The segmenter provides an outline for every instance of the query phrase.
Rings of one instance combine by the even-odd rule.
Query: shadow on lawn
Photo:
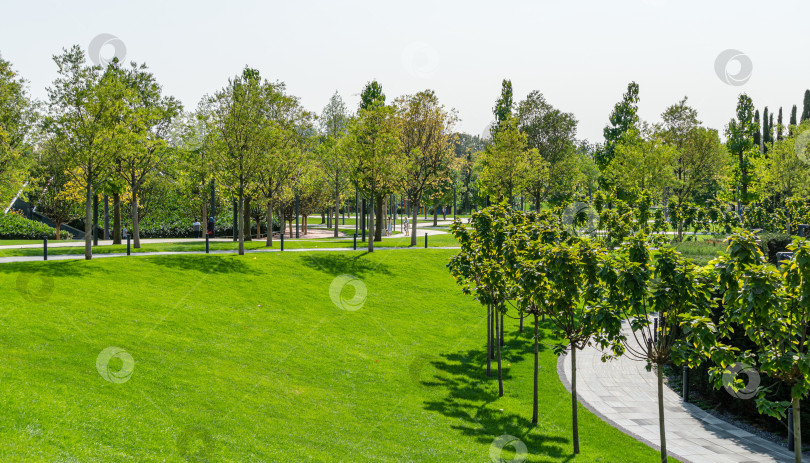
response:
[[[350,255],[334,253],[313,253],[302,256],[302,263],[307,266],[315,270],[318,270],[330,275],[336,276],[344,274],[349,274],[361,277],[373,274],[381,274],[390,275],[390,271],[387,266],[379,262],[373,262],[365,259],[369,253],[365,252],[361,254],[350,254]]]
[[[256,274],[261,273],[257,268],[249,268],[244,261],[233,258],[233,256],[221,256],[202,258],[198,255],[166,255],[164,256],[147,256],[149,262],[155,264],[178,270],[191,270],[203,273],[215,273],[219,274],[232,273],[245,273]]]
[[[545,433],[531,423],[531,405],[521,414],[503,413],[491,405],[499,399],[497,391],[497,360],[493,360],[491,377],[486,377],[486,349],[474,349],[463,352],[444,354],[440,357],[433,357],[430,363],[435,370],[433,377],[420,380],[422,386],[446,388],[448,395],[441,399],[425,402],[424,406],[426,410],[439,413],[463,423],[454,427],[466,435],[485,445],[491,444],[496,437],[505,434],[515,435],[526,444],[529,454],[544,457],[551,457],[556,461],[568,461],[574,458],[559,444],[570,444],[569,439]],[[503,378],[505,391],[509,390],[511,377],[509,364],[525,361],[533,362],[533,323],[526,319],[523,334],[515,330],[512,336],[508,335],[502,351]],[[540,329],[540,352],[548,348],[543,344],[544,331]],[[531,397],[531,389],[524,391]]]

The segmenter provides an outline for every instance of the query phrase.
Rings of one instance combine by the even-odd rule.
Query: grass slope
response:
[[[570,397],[556,377],[556,357],[545,347],[541,359],[540,424],[531,427],[532,356],[529,329],[518,335],[515,321],[509,321],[504,358],[506,396],[498,399],[496,379],[484,377],[484,310],[455,285],[444,266],[453,251],[430,250],[409,252],[283,253],[240,256],[161,256],[89,261],[59,261],[0,265],[0,451],[0,461],[165,462],[202,461],[389,461],[488,462],[491,442],[503,433],[518,436],[527,444],[530,462],[649,462],[658,459],[655,451],[614,429],[580,407],[582,455],[570,456]],[[330,299],[330,284],[341,274],[355,274],[368,289],[364,305],[357,311],[340,310]],[[134,371],[119,384],[103,379],[96,365],[101,351],[112,346],[123,348],[134,360]],[[108,366],[113,375],[122,368],[122,360],[114,357]],[[352,290],[344,287],[343,297],[352,298]]]

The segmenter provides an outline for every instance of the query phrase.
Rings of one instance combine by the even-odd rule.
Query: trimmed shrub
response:
[[[43,223],[27,219],[15,211],[4,214],[0,214],[0,239],[42,239],[46,237],[51,240],[56,238],[56,230],[53,228]],[[62,239],[71,239],[73,235],[63,230],[60,234]]]

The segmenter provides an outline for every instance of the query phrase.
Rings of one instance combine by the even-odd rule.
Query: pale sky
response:
[[[552,105],[575,114],[579,122],[579,137],[599,142],[609,114],[632,79],[640,84],[640,116],[654,122],[665,108],[686,95],[706,125],[721,130],[733,114],[738,93],[747,92],[759,108],[784,106],[786,123],[792,104],[801,105],[804,92],[810,85],[810,1],[619,0],[615,1],[410,1],[406,2],[342,1],[275,2],[243,1],[36,1],[6,3],[0,9],[0,52],[30,83],[32,96],[45,99],[45,90],[57,73],[51,56],[76,43],[86,50],[95,36],[104,33],[115,35],[126,46],[126,61],[147,62],[167,93],[180,99],[188,109],[193,109],[203,95],[217,90],[246,65],[259,69],[264,77],[285,82],[306,108],[319,113],[336,89],[353,109],[364,83],[377,78],[390,101],[396,96],[432,88],[446,106],[456,108],[461,118],[459,130],[480,135],[493,117],[491,112],[503,78],[512,79],[516,102],[533,90],[540,90]],[[727,48],[742,51],[752,62],[751,78],[741,87],[724,83],[715,72],[715,58]],[[727,70],[735,74],[741,65],[733,61]],[[101,52],[111,57],[112,45]]]

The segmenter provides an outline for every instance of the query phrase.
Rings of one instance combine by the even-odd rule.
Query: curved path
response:
[[[655,371],[646,372],[645,363],[624,357],[606,362],[601,361],[601,351],[589,346],[577,354],[577,383],[578,397],[581,404],[613,426],[654,448],[659,449],[658,407],[657,400],[657,380]],[[684,403],[679,395],[665,386],[664,392],[667,445],[669,455],[684,462],[701,463],[745,463],[794,462],[793,453],[784,447],[756,436],[729,423],[712,416],[694,405]],[[560,356],[558,363],[558,376],[570,392],[571,373],[570,356]]]

